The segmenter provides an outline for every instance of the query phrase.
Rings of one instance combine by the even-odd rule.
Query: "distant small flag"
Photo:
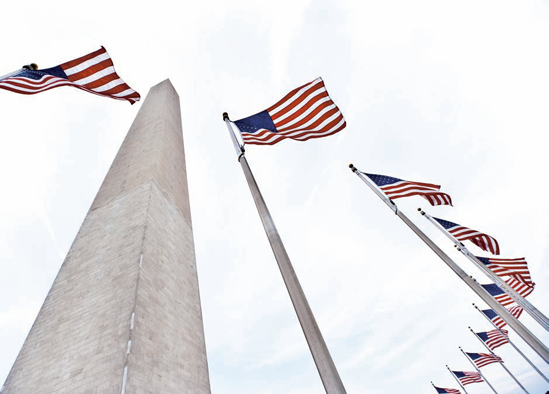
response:
[[[502,363],[503,361],[500,357],[495,355],[482,353],[470,353],[466,352],[467,356],[473,361],[478,368],[481,368],[487,365],[494,363]]]
[[[501,330],[502,332],[496,329],[491,331],[483,332],[479,332],[475,334],[492,350],[494,350],[499,347],[505,344],[509,343],[508,330]]]
[[[452,205],[451,197],[445,193],[439,192],[441,186],[433,184],[418,182],[408,181],[397,178],[381,175],[365,173],[362,173],[371,179],[390,199],[394,199],[418,195],[424,197],[432,206],[443,205]]]
[[[481,310],[481,312],[485,314],[497,327],[501,329],[507,325],[507,323],[495,312],[491,309],[486,309],[488,310]],[[508,308],[509,313],[517,319],[520,317],[523,311],[523,308],[519,306],[514,306],[510,308]]]
[[[435,390],[436,388],[437,393],[440,393],[445,394],[443,393],[452,394],[461,394],[461,392],[459,390],[451,388],[441,388],[434,386]]]
[[[113,62],[103,46],[101,49],[79,58],[51,68],[35,70],[27,69],[0,81],[0,88],[22,94],[34,94],[58,87],[65,86],[72,86],[91,93],[120,100],[127,100],[132,104],[140,100],[140,95],[132,89],[119,77],[114,68]]]
[[[496,239],[484,233],[479,232],[449,221],[437,218],[433,218],[459,241],[469,240],[484,251],[488,251],[493,254],[498,255],[500,254],[500,250],[499,245]]]
[[[484,381],[481,376],[480,373],[476,372],[456,371],[452,371],[453,374],[458,378],[462,385],[464,385],[464,386],[468,384],[474,383],[485,382]]]
[[[345,119],[339,109],[331,99],[321,78],[318,78],[309,83],[293,90],[277,103],[265,110],[249,117],[234,121],[241,133],[243,141],[247,144],[264,145],[273,145],[287,138],[300,141],[328,136],[337,133],[346,127]]]
[[[502,289],[498,285],[494,284],[487,284],[485,285],[481,285],[487,292],[503,306],[507,306],[513,304],[515,301]],[[534,288],[528,286],[521,282],[519,282],[513,278],[511,278],[505,282],[512,288],[520,295],[524,297],[528,296],[532,292]]]
[[[511,259],[487,258],[475,256],[480,261],[496,274],[502,277],[512,277],[530,286],[534,286],[525,258]]]

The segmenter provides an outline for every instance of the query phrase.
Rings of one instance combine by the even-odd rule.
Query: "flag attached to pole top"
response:
[[[491,309],[487,309],[485,310],[481,310],[481,312],[491,320],[497,327],[501,329],[507,325],[507,324],[496,312]],[[523,309],[522,307],[517,305],[510,308],[508,308],[509,313],[514,317],[517,319],[522,315]]]
[[[500,254],[499,244],[496,239],[486,234],[443,219],[433,218],[452,235],[459,241],[469,240],[484,251],[488,251],[493,254],[498,255]]]
[[[309,139],[323,137],[337,133],[346,127],[345,119],[339,109],[331,99],[321,78],[317,79],[293,90],[277,103],[265,110],[249,117],[238,120],[234,122],[240,131],[244,143],[259,145],[273,145],[284,139],[291,139],[301,141],[305,141]]]
[[[481,368],[487,365],[494,363],[502,363],[503,361],[500,357],[492,354],[480,353],[472,353],[466,352],[467,356],[473,361],[478,368]]]
[[[452,205],[451,197],[445,193],[439,192],[441,186],[433,184],[420,182],[408,181],[384,175],[372,174],[361,172],[366,176],[372,180],[390,199],[395,199],[417,195],[424,197],[432,206],[441,205]]]
[[[117,74],[112,61],[105,48],[101,46],[101,49],[84,56],[48,69],[37,69],[36,65],[26,67],[22,70],[0,81],[0,88],[22,94],[34,94],[58,87],[65,86],[71,86],[98,95],[120,100],[127,100],[132,104],[140,100],[140,95],[126,84]]]
[[[508,306],[515,302],[505,291],[495,284],[488,284],[484,285],[480,285],[503,306]],[[534,289],[533,287],[527,286],[523,283],[511,278],[505,282],[520,295],[524,298],[531,294]]]
[[[505,344],[509,343],[508,330],[501,330],[501,333],[498,329],[485,332],[481,332],[475,333],[491,350],[493,350]]]
[[[463,386],[467,385],[467,384],[484,382],[484,381],[481,376],[480,373],[476,372],[458,371],[452,371],[452,372],[459,380]]]
[[[437,393],[457,394],[461,394],[461,393],[458,389],[448,388],[442,388],[434,386],[435,390],[436,388]]]
[[[476,258],[497,275],[503,277],[512,277],[519,281],[521,281],[529,286],[534,286],[525,258],[509,259],[489,258],[476,256]]]

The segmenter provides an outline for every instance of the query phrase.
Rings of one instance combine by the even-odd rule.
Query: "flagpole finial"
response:
[[[22,66],[23,69],[28,70],[36,70],[38,69],[38,65],[35,63],[30,63],[30,64]]]
[[[357,168],[351,163],[350,165],[349,163],[349,168],[354,172],[358,171],[357,170]]]
[[[228,113],[227,112],[223,112],[223,118],[224,122],[226,120],[230,120],[229,117]]]

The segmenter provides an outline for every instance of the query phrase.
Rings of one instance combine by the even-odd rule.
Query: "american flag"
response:
[[[497,327],[501,329],[507,325],[507,323],[495,312],[491,309],[486,309],[488,310],[482,310],[481,312],[485,314]],[[516,318],[517,320],[521,315],[524,309],[521,307],[516,305],[510,308],[507,308],[510,314]]]
[[[492,354],[478,353],[470,353],[466,352],[467,356],[473,361],[478,368],[481,368],[487,365],[494,363],[502,363],[503,361],[500,357]]]
[[[488,291],[492,297],[498,301],[501,305],[506,306],[510,305],[515,302],[505,291],[495,284],[489,284],[485,285],[481,285],[484,289]],[[522,282],[520,282],[513,278],[510,278],[505,282],[520,295],[523,297],[527,297],[535,288],[526,285]]]
[[[441,205],[452,205],[451,197],[445,193],[439,192],[440,185],[402,180],[402,179],[382,175],[362,173],[371,179],[390,199],[394,199],[412,196],[419,195],[427,199],[432,206]]]
[[[272,145],[288,138],[300,141],[305,141],[312,138],[318,138],[334,134],[346,127],[345,119],[339,109],[331,99],[321,78],[318,78],[309,83],[293,90],[277,103],[267,109],[252,116],[238,120],[234,122],[240,131],[244,142],[248,144],[263,145]]]
[[[496,329],[491,331],[475,333],[491,350],[493,350],[505,344],[509,343],[508,332],[507,330],[501,330],[502,332]]]
[[[140,95],[126,84],[115,71],[113,63],[105,48],[101,46],[101,49],[79,58],[48,69],[34,70],[26,69],[1,81],[0,88],[22,94],[34,94],[62,86],[71,86],[95,94],[121,100],[127,100],[132,104],[140,100]]]
[[[484,381],[481,376],[480,373],[476,372],[454,371],[451,372],[458,378],[462,385],[464,385],[464,386],[468,384],[474,383],[485,382]]]
[[[480,261],[496,274],[502,277],[512,277],[519,281],[521,281],[530,286],[534,286],[525,258],[509,259],[488,258],[475,256]]]
[[[437,393],[441,393],[456,394],[461,394],[461,392],[459,390],[451,388],[441,388],[434,386],[435,390],[436,388]]]
[[[433,218],[439,223],[451,234],[459,241],[469,240],[484,251],[488,251],[498,256],[500,253],[499,245],[496,239],[484,233],[479,232],[452,222],[441,219]]]

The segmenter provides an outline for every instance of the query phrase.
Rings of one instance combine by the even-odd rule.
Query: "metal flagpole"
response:
[[[521,350],[512,342],[508,336],[507,337],[510,345],[527,361],[530,365],[545,381],[549,383],[549,380],[535,365],[527,356],[523,354]],[[496,329],[503,335],[505,335],[499,327],[490,319],[473,303],[473,305],[477,311],[489,321],[494,327]]]
[[[470,362],[481,376],[484,380],[494,392],[496,394],[498,394],[496,390],[494,388],[485,377],[480,370],[476,365],[468,356],[463,350],[460,346],[459,348],[460,350],[464,355]]]
[[[514,329],[521,338],[537,353],[549,364],[549,349],[520,322],[516,319],[480,285],[472,278],[470,277],[424,233],[399,210],[394,202],[391,200],[357,169],[351,163],[349,166],[354,173],[376,193],[395,213],[402,220],[443,260],[450,269],[455,273],[485,302],[513,329]]]
[[[458,383],[463,390],[465,394],[468,394],[466,390],[462,384],[461,382],[450,369],[447,364],[446,367],[454,378]]]
[[[521,388],[522,390],[528,394],[530,394],[516,378],[508,369],[504,364],[502,360],[499,363],[505,370]],[[486,348],[493,356],[497,357],[493,351],[485,344],[483,340],[479,338],[473,330],[469,327],[468,326],[469,329],[475,336]]]
[[[299,282],[275,225],[245,157],[245,151],[237,140],[232,128],[228,114],[224,113],[223,118],[231,135],[232,140],[245,176],[269,241],[295,310],[327,394],[345,394],[346,392],[335,365]]]
[[[449,239],[453,241],[459,251],[464,255],[480,269],[502,289],[543,327],[549,332],[549,319],[528,301],[506,283],[503,279],[488,268],[471,253],[464,244],[459,241],[431,216],[419,208],[418,211],[430,222],[437,228],[446,235]]]
[[[2,76],[0,76],[0,81],[1,81],[26,70],[37,70],[38,68],[37,64],[33,63],[31,63],[31,64],[23,66],[21,69],[17,70]]]

